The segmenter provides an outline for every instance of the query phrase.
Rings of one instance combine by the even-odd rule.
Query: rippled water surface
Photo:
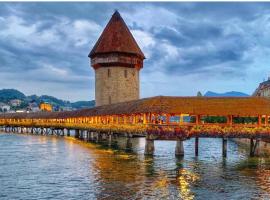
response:
[[[130,199],[270,199],[270,158],[248,158],[247,150],[241,149],[232,141],[228,142],[229,147],[228,158],[224,160],[221,155],[221,139],[200,139],[199,158],[194,157],[194,140],[185,141],[185,155],[183,159],[175,158],[174,153],[175,142],[163,141],[155,141],[156,152],[154,157],[143,157],[145,139],[141,138],[132,139],[134,151],[130,154],[120,150],[112,150],[92,144],[88,144],[71,139],[53,137],[10,134],[1,133],[0,138],[0,199],[23,199],[27,200],[32,199]]]

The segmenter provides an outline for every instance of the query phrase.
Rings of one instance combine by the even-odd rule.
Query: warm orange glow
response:
[[[52,105],[48,103],[41,103],[39,107],[40,107],[40,110],[45,111],[51,112],[52,110]]]

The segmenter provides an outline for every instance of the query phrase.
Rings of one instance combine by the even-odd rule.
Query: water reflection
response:
[[[154,157],[144,157],[143,152],[145,142],[143,138],[132,139],[133,152],[127,152],[117,149],[112,150],[95,144],[89,144],[72,139],[66,139],[54,137],[7,134],[0,134],[0,199],[111,199],[212,199],[270,199],[270,158],[249,158],[247,150],[240,148],[233,142],[229,140],[229,150],[227,160],[221,157],[221,139],[200,139],[199,157],[194,157],[194,140],[185,141],[185,158],[175,158],[174,153],[175,142],[166,141],[155,141],[156,152]],[[125,147],[124,139],[120,139],[119,144]]]

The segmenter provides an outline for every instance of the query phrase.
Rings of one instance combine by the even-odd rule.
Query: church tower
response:
[[[91,60],[91,64],[95,71],[95,96],[96,106],[111,104],[121,102],[139,99],[140,97],[140,93],[139,74],[140,70],[143,66],[144,55],[118,11],[116,11],[112,16],[95,45],[88,56]]]

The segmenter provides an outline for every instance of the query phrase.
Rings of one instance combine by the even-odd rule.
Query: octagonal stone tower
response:
[[[118,11],[116,11],[105,28],[95,45],[88,56],[91,60],[91,64],[95,71],[95,96],[96,106],[98,106],[139,99],[140,93],[139,74],[140,70],[143,66],[143,61],[145,57]]]

